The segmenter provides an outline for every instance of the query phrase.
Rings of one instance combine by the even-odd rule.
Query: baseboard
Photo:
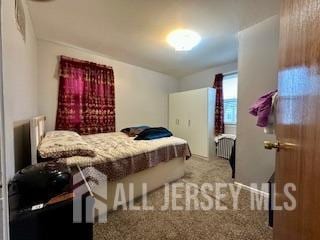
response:
[[[209,158],[207,157],[202,156],[194,154],[192,154],[193,157],[204,160],[209,161]]]
[[[244,189],[254,193],[259,194],[267,198],[269,198],[269,193],[256,189],[241,183],[235,181],[234,184],[239,186]]]

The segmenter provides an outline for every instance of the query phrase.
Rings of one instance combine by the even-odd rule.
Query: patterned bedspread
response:
[[[155,166],[162,162],[168,161],[178,157],[183,157],[187,159],[191,156],[189,147],[186,141],[182,139],[174,137],[164,138],[155,140],[141,141],[136,141],[133,137],[129,137],[125,134],[120,132],[108,133],[83,136],[82,137],[87,143],[93,146],[97,155],[94,157],[83,157],[79,156],[60,159],[60,160],[70,166],[78,165],[82,168],[93,166],[98,170],[102,172],[108,176],[108,181],[112,181],[120,179],[129,175]]]

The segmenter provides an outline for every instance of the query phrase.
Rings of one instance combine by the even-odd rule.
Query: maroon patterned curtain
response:
[[[110,132],[115,132],[115,103],[114,80],[114,76],[113,69],[104,65],[100,65],[93,63],[61,56],[60,63],[60,78],[59,87],[58,106],[56,120],[56,130],[71,130],[83,135]]]
[[[215,135],[217,136],[224,133],[225,132],[224,117],[224,108],[223,89],[223,74],[217,74],[215,77],[214,83],[213,86],[216,90],[216,99],[215,118]]]

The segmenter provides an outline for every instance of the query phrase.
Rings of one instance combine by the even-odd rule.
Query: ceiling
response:
[[[269,17],[278,14],[279,10],[280,0],[62,0],[38,1],[29,1],[29,6],[32,19],[38,38],[71,44],[107,55],[118,60],[150,69],[177,77],[181,77],[211,67],[237,61],[237,32]],[[168,33],[177,28],[187,28],[198,32],[202,37],[201,43],[189,52],[177,52],[166,43],[166,37]]]

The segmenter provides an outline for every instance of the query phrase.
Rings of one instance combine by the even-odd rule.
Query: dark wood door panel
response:
[[[277,186],[276,199],[277,205],[281,205],[288,200],[283,193],[283,186],[287,183],[294,183],[297,188],[295,195],[297,202],[297,208],[293,211],[275,211],[274,236],[276,240],[316,240],[320,239],[320,113],[320,0],[283,0],[281,11],[280,46],[279,91],[279,101],[277,117],[277,137],[281,144],[289,143],[291,148],[281,148],[277,155],[276,168],[276,180]]]

